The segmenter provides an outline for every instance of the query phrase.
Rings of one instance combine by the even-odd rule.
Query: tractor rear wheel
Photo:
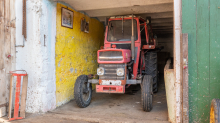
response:
[[[141,100],[142,106],[144,111],[149,112],[150,112],[152,108],[153,96],[153,81],[152,76],[148,75],[145,75],[143,78],[141,85]]]
[[[76,103],[80,108],[84,108],[88,106],[90,104],[92,95],[92,87],[90,83],[88,83],[88,76],[86,75],[80,75],[76,80],[74,90],[74,96]]]
[[[210,114],[210,123],[220,123],[220,99],[213,99],[211,103]]]
[[[147,52],[145,55],[145,72],[147,75],[151,75],[153,79],[153,92],[155,92],[155,94],[158,90],[158,72],[157,68],[158,70],[157,65],[157,52],[153,51],[151,52]]]

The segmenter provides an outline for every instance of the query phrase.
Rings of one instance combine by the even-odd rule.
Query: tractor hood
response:
[[[120,49],[110,48],[112,49],[108,49],[98,50],[97,54],[98,58],[97,59],[98,63],[127,63],[131,61],[131,50],[124,49]]]

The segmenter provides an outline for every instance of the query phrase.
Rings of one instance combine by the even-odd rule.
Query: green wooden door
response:
[[[182,33],[188,33],[189,38],[188,41],[188,47],[189,67],[188,65],[189,71],[189,117],[190,123],[194,122],[205,123],[209,122],[209,113],[211,101],[214,98],[220,98],[220,0],[182,0]]]

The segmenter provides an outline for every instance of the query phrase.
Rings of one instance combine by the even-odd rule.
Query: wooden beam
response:
[[[5,26],[4,21],[4,0],[1,0],[0,3],[0,45],[1,43],[0,48],[0,60],[1,58],[0,63],[0,70],[4,69],[4,59],[3,61],[4,57],[4,35],[5,37],[4,32],[4,24]]]
[[[160,28],[156,29],[151,29],[154,31],[173,31],[173,29],[171,28]]]
[[[140,16],[145,19],[148,15],[149,16],[152,18],[152,23],[153,21],[153,20],[158,19],[172,19],[173,17],[173,11],[169,11],[171,12],[167,12],[153,13],[149,13],[139,14],[135,14],[136,16]],[[106,17],[107,16],[101,16],[97,18],[101,21],[105,21]],[[107,17],[109,17],[108,15]]]
[[[171,38],[172,36],[172,39],[174,34],[172,33],[168,34],[160,34],[158,35],[157,33],[158,38],[164,38],[162,39],[167,38]],[[173,42],[173,39],[172,40]]]
[[[15,70],[15,0],[0,0],[0,45],[0,70],[0,87],[3,89],[0,89],[0,104],[4,103],[3,104],[8,102],[9,100],[10,94],[9,89],[10,85],[9,83],[10,79],[10,75],[6,73],[9,73],[12,69],[12,60],[14,64],[14,67],[13,67]],[[6,107],[2,107],[1,109],[0,107],[0,117],[5,115],[6,113]]]
[[[149,16],[153,19],[157,19],[168,18],[173,18],[173,11],[168,11],[170,12],[166,12],[152,13],[147,13],[147,12],[143,14],[136,14],[136,16],[140,16],[144,18],[147,18],[145,17]]]
[[[123,7],[111,9],[103,9],[91,10],[85,11],[88,15],[92,17],[109,16],[124,15],[128,15],[133,13],[134,14],[152,13],[154,13],[169,12],[173,11],[173,4],[161,4],[159,5],[142,6],[135,7],[137,6],[129,7]]]
[[[152,23],[152,27],[155,26],[171,26],[169,27],[173,26],[173,25],[172,21],[171,23]]]
[[[154,18],[156,19],[151,19],[151,22],[154,23],[173,23],[173,18]]]
[[[173,29],[173,26],[153,26],[152,29]]]
[[[173,26],[152,26],[152,29],[173,29]]]
[[[23,34],[25,41],[27,37],[26,26],[26,0],[23,0],[23,14],[22,27],[22,36]]]
[[[173,30],[153,30],[153,32],[173,32]]]
[[[173,32],[156,32],[155,34],[157,35],[166,34],[173,34]]]
[[[11,62],[11,69],[12,71],[16,69],[15,67],[16,61],[16,47],[15,49],[16,41],[16,11],[15,6],[16,0],[9,0],[11,1],[10,4],[10,20],[11,24],[10,22],[11,34],[11,48],[10,46],[11,50],[11,58],[10,56]]]
[[[25,114],[26,104],[27,90],[28,82],[28,75],[24,76],[23,79],[22,90],[21,97],[21,101],[20,116],[24,118],[25,118]]]
[[[5,38],[4,36],[5,43],[4,47],[5,53],[4,55],[5,59],[5,79],[6,87],[5,91],[6,95],[6,102],[10,101],[9,100],[9,88],[11,75],[7,73],[12,70],[11,69],[11,62],[12,64],[11,57],[11,16],[10,16],[11,14],[10,7],[11,9],[10,4],[13,1],[9,0],[5,0],[5,6],[4,10],[5,16],[4,14],[5,22]]]
[[[183,114],[182,112],[183,116],[183,123],[189,123],[189,111],[188,96],[188,34],[182,34],[182,51],[183,55],[182,53],[183,70],[183,75],[182,79],[183,87]]]
[[[10,69],[10,71],[15,70],[15,66],[16,62],[15,63],[16,57],[16,51],[15,47],[16,41],[16,19],[15,12],[16,14],[15,9],[16,11],[15,6],[16,1],[14,0],[10,0],[10,30],[11,28],[10,37],[11,41],[10,42],[11,46],[10,44],[10,49],[11,53],[9,59],[11,59],[10,67],[9,71]],[[11,118],[12,108],[12,99],[13,95],[12,97],[13,91],[13,78],[14,78],[11,74],[11,77],[9,87],[10,88],[9,91],[9,102],[8,113],[8,117]]]
[[[5,37],[5,21],[4,17],[5,13],[4,10],[5,12],[5,0],[0,0],[0,45],[1,43],[0,48],[0,60],[1,58],[0,63],[0,88],[1,86],[0,93],[0,105],[6,103],[6,91],[5,74],[5,39],[4,41]],[[0,110],[0,117],[4,116],[5,114],[6,116],[6,109],[5,107],[1,107]]]
[[[9,102],[8,115],[9,120],[11,118],[12,108],[12,104],[13,98],[12,100],[13,95],[12,97],[13,91],[13,78],[14,78],[12,74],[11,76],[10,83],[9,96]]]
[[[110,0],[112,1],[104,0],[96,0],[91,2],[90,0],[60,0],[67,3],[77,10],[80,11],[92,10],[103,9],[112,9],[125,7],[140,6],[152,5],[161,4],[165,4],[169,3],[172,4],[173,2],[173,0],[137,0]],[[56,0],[55,0],[53,1],[58,1]]]

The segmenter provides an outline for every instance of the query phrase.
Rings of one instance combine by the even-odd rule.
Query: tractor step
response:
[[[99,93],[125,93],[125,86],[111,85],[96,85],[96,92]]]

